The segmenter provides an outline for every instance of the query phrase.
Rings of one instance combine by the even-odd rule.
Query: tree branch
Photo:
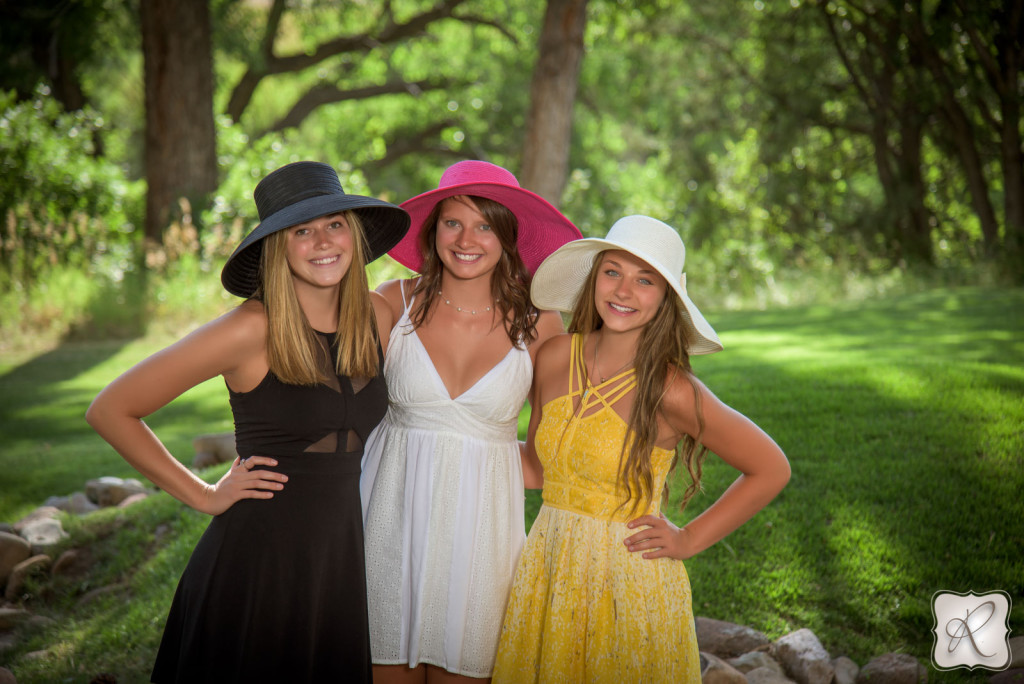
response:
[[[262,43],[261,51],[262,63],[250,65],[233,91],[226,112],[233,121],[238,121],[251,100],[256,88],[262,79],[272,75],[301,71],[340,54],[355,52],[365,54],[383,45],[398,43],[423,34],[432,23],[448,18],[463,19],[453,16],[454,11],[468,0],[443,0],[430,9],[417,15],[403,23],[394,23],[389,4],[385,6],[386,21],[379,31],[343,36],[320,44],[313,53],[300,53],[284,56],[273,55],[272,45],[279,26],[285,0],[275,0],[268,18],[267,30]],[[464,20],[473,23],[493,23],[469,14]]]
[[[298,126],[318,107],[345,101],[367,99],[379,96],[407,92],[415,96],[428,91],[464,86],[469,82],[454,83],[449,80],[424,80],[413,82],[395,80],[382,84],[349,89],[342,89],[332,85],[322,85],[311,88],[296,102],[288,113],[267,129],[259,133],[256,139],[267,134]]]

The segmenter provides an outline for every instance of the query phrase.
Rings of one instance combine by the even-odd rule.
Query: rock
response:
[[[47,518],[34,521],[24,526],[20,534],[31,544],[34,553],[41,553],[59,542],[68,535],[63,529],[59,520],[54,518]]]
[[[866,664],[860,671],[856,680],[858,684],[925,684],[927,680],[927,670],[913,656],[906,654],[889,653],[875,658]]]
[[[97,511],[101,507],[91,501],[86,493],[76,492],[68,497],[68,501],[64,509],[66,512],[78,515],[85,515]]]
[[[61,515],[62,508],[47,504],[36,509],[13,525],[14,532],[20,535],[25,526],[40,520],[57,518]],[[68,497],[60,497],[66,500]],[[49,501],[55,497],[50,497]]]
[[[726,659],[736,657],[770,644],[770,640],[762,633],[748,627],[704,617],[697,617],[695,621],[696,634],[700,650]]]
[[[13,568],[9,576],[5,592],[5,599],[8,601],[15,601],[21,593],[26,579],[33,574],[41,573],[49,565],[52,560],[50,556],[44,554],[40,554],[31,557],[23,561]]]
[[[25,539],[20,536],[6,532],[0,532],[0,586],[5,583],[15,566],[31,556],[31,546]]]
[[[51,576],[70,576],[83,574],[90,567],[91,563],[87,553],[77,549],[68,549],[61,553],[53,565],[51,571]]]
[[[78,606],[85,606],[107,595],[121,593],[127,591],[127,587],[123,584],[113,584],[91,590],[80,597],[77,602]]]
[[[705,652],[701,652],[702,680],[702,684],[746,684],[747,680],[743,673],[737,670],[727,663],[713,654]]]
[[[124,508],[145,499],[149,496],[149,492],[141,492],[130,495],[116,505],[120,508]]]
[[[44,502],[44,507],[51,508],[55,508],[59,510],[66,510],[68,504],[69,498],[68,496],[49,496]]]
[[[727,661],[732,666],[745,674],[759,668],[766,667],[773,669],[780,674],[784,673],[782,666],[763,651],[752,651]]]
[[[17,680],[11,671],[5,667],[0,667],[0,684],[17,684]]]
[[[855,684],[859,671],[859,666],[851,659],[845,656],[840,656],[832,660],[832,664],[835,672],[835,684]]]
[[[147,491],[144,485],[136,479],[125,479],[109,476],[87,481],[86,486],[86,494],[91,501],[101,507],[115,506],[129,496]]]
[[[26,620],[30,617],[30,613],[24,609],[9,607],[0,608],[0,631],[12,629]]]
[[[193,440],[193,444],[196,454],[193,461],[193,468],[200,469],[221,463],[231,462],[238,456],[236,448],[235,437],[232,432],[224,433],[200,435]]]
[[[753,669],[746,674],[746,678],[747,684],[793,684],[793,680],[790,679],[777,669],[767,666]]]
[[[830,684],[834,675],[834,669],[829,655],[813,632],[808,629],[801,629],[782,637],[773,644],[772,650],[775,657],[798,684]]]
[[[1011,655],[1011,659],[1008,668],[1012,669],[1017,668],[1024,668],[1024,636],[1016,636],[1009,639],[1009,646]]]
[[[1024,668],[1015,668],[998,672],[989,678],[989,684],[1024,684]]]
[[[14,529],[12,524],[5,522],[0,522],[0,532],[15,533]]]

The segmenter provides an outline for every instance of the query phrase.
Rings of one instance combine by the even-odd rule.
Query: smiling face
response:
[[[351,227],[343,214],[338,213],[309,221],[286,229],[286,258],[297,288],[305,286],[316,288],[332,287],[338,285],[345,276],[352,263],[354,244]]]
[[[461,279],[471,279],[490,276],[501,257],[502,246],[494,230],[472,200],[467,197],[453,197],[442,201],[436,226],[435,247],[438,256],[445,269],[452,275]]]
[[[646,262],[627,252],[615,250],[602,253],[596,276],[594,294],[594,304],[606,330],[617,332],[639,332],[654,318],[666,296],[667,284],[664,278]]]

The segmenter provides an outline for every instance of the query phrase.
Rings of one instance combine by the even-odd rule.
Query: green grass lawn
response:
[[[1009,626],[1018,635],[1024,628],[1024,289],[940,291],[863,303],[763,312],[707,313],[727,346],[724,353],[694,359],[695,371],[722,399],[760,424],[785,449],[793,468],[792,481],[775,502],[723,542],[687,562],[696,614],[751,625],[774,638],[804,626],[816,633],[833,656],[846,654],[862,665],[873,656],[892,651],[909,653],[928,665],[932,643],[931,596],[938,591],[1007,591],[1014,603]],[[108,511],[65,523],[73,534],[67,546],[91,545],[97,570],[85,577],[32,585],[24,605],[58,622],[38,629],[8,663],[20,682],[87,681],[100,672],[114,673],[120,682],[146,681],[174,585],[207,519],[161,494],[125,511]],[[91,398],[109,379],[168,340],[143,339],[125,343],[70,343],[39,356],[0,358],[0,520],[15,521],[51,495],[83,489],[85,480],[102,475],[132,476],[134,472],[87,427],[82,416]],[[191,463],[193,435],[232,429],[223,381],[202,384],[148,421],[182,460]],[[736,474],[711,455],[705,470],[704,490],[675,521],[684,522],[712,502]],[[930,681],[987,681],[987,672],[929,671]],[[119,589],[83,604],[83,594],[110,584]],[[540,496],[529,493],[528,518],[535,514]]]

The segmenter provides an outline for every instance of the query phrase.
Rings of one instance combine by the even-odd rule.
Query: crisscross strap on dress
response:
[[[572,338],[571,360],[569,372],[569,397],[575,403],[575,398],[582,394],[579,406],[574,413],[579,418],[586,417],[587,412],[601,404],[609,409],[637,385],[634,367],[623,371],[595,386],[590,381],[585,368],[583,335],[575,333]],[[593,411],[589,415],[597,412]]]

